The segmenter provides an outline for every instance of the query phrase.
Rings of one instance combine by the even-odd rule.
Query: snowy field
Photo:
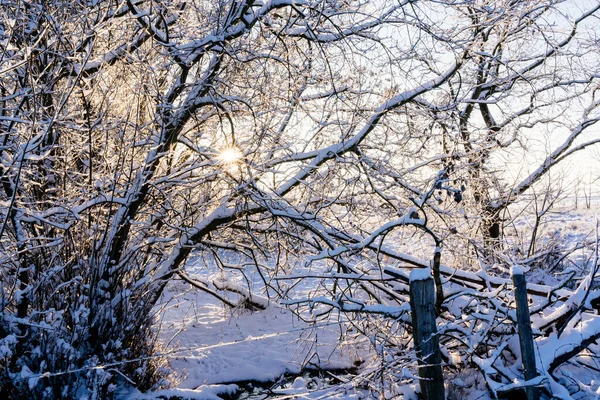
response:
[[[369,357],[369,346],[345,342],[344,325],[335,319],[314,326],[302,321],[284,306],[271,302],[265,310],[252,310],[224,306],[219,300],[203,291],[194,289],[186,282],[178,281],[172,284],[164,295],[160,311],[160,338],[172,368],[179,381],[176,389],[165,390],[151,395],[141,394],[125,397],[139,399],[163,398],[171,396],[194,399],[354,399],[371,398],[368,391],[355,386],[346,371],[361,371]],[[596,222],[600,215],[600,202],[594,202],[590,210],[580,204],[577,210],[568,201],[547,216],[540,232],[549,240],[558,235],[568,241],[562,244],[575,247],[579,243],[593,238]],[[210,280],[219,271],[197,260],[191,264],[190,274]],[[600,372],[596,375],[578,377],[590,387],[588,393],[597,392],[600,399]],[[535,271],[527,278],[540,284],[555,285],[557,279],[539,271]],[[310,296],[312,286],[308,278],[294,288],[296,297]],[[481,388],[460,394],[466,398],[489,399],[489,394]],[[417,384],[406,386],[404,399],[416,399]],[[529,226],[532,222],[528,217],[516,218],[514,224],[516,228]],[[473,377],[458,374],[453,383],[456,397],[456,387]],[[542,343],[545,352],[553,346],[549,338]],[[248,274],[256,286],[261,281],[258,275]]]
[[[354,370],[361,356],[354,348],[342,345],[340,339],[342,324],[335,321],[314,326],[302,321],[288,309],[272,302],[265,310],[232,309],[225,306],[212,296],[181,281],[173,284],[163,298],[160,326],[161,339],[169,355],[170,364],[180,381],[177,389],[162,391],[153,395],[137,395],[132,398],[153,398],[163,395],[202,399],[243,398],[255,398],[358,399],[366,396],[350,384],[342,384],[345,378],[337,374],[346,370]],[[265,382],[264,387],[251,388],[258,382]],[[206,275],[207,271],[199,267],[195,272]],[[305,366],[313,370],[301,376]],[[239,398],[242,389],[245,394]]]
[[[325,369],[339,370],[353,367],[356,360],[350,351],[339,346],[339,324],[326,324],[313,328],[301,321],[288,310],[278,305],[271,305],[265,310],[257,311],[225,309],[210,296],[200,291],[172,287],[173,291],[166,296],[167,305],[162,323],[162,337],[169,347],[177,350],[171,358],[171,365],[182,378],[179,388],[200,390],[203,399],[209,391],[230,390],[237,386],[210,386],[246,381],[277,382],[285,373],[299,374],[304,364],[311,363]],[[305,398],[332,398],[334,392],[328,391],[325,397],[324,392],[300,377],[291,388],[273,388],[272,395],[301,395]],[[353,398],[354,390],[337,387],[342,392],[339,398]]]

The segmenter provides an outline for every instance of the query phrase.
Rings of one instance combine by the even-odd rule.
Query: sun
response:
[[[221,150],[217,157],[220,163],[227,165],[231,165],[236,163],[242,159],[243,155],[242,151],[238,147],[234,146],[230,146]]]

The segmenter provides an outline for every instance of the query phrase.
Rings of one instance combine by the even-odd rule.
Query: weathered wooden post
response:
[[[421,392],[424,399],[429,400],[445,400],[445,392],[441,362],[441,354],[439,346],[439,337],[437,333],[435,310],[435,296],[434,281],[429,268],[419,268],[412,271],[410,275],[410,297],[412,320],[416,352],[418,360]]]
[[[528,381],[535,378],[537,374],[534,347],[534,342],[532,333],[527,293],[526,282],[523,269],[518,266],[512,267],[512,273],[515,295],[518,333],[519,334],[521,354],[524,371],[524,378]],[[526,388],[527,400],[538,400],[537,389],[533,385]]]

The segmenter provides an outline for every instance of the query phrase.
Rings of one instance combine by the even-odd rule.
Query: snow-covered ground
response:
[[[161,341],[170,360],[170,365],[180,380],[177,388],[148,395],[139,394],[132,397],[139,399],[157,398],[161,395],[203,399],[241,398],[258,399],[355,399],[370,398],[368,392],[355,387],[342,376],[335,379],[317,378],[301,373],[306,365],[334,371],[329,376],[333,378],[340,371],[352,369],[368,358],[368,347],[356,348],[342,344],[341,336],[344,329],[337,320],[314,325],[308,325],[286,308],[273,302],[265,310],[231,309],[209,294],[192,288],[182,280],[171,283],[168,291],[164,294],[159,324]],[[600,207],[574,209],[571,205],[566,205],[562,211],[549,214],[541,232],[548,241],[560,235],[569,247],[592,237]],[[191,264],[191,273],[207,276],[216,273],[214,268],[206,267],[199,260]],[[295,288],[297,296],[308,295],[311,289],[310,279]],[[555,281],[537,271],[530,276],[538,283],[554,284]],[[515,229],[524,228],[532,221],[526,216],[515,220]],[[594,386],[589,388],[594,391],[600,378],[600,372],[597,377],[591,376],[584,377]],[[415,398],[414,386],[407,389],[405,399]],[[477,395],[487,399],[487,392],[479,388]],[[256,382],[269,382],[252,390]]]
[[[163,391],[149,395],[138,394],[132,398],[154,398],[160,395],[205,399],[220,399],[217,394],[238,398],[242,384],[246,395],[251,395],[252,383],[265,382],[265,388],[256,387],[250,398],[264,399],[266,395],[281,398],[328,399],[342,399],[365,398],[364,394],[349,383],[343,384],[344,378],[335,374],[354,367],[360,356],[354,348],[344,347],[340,338],[343,327],[338,320],[315,325],[302,321],[287,308],[271,302],[265,310],[233,309],[224,305],[219,300],[203,291],[192,288],[187,282],[177,281],[172,283],[163,297],[160,314],[160,337],[171,366],[180,380],[177,389]],[[217,273],[214,267],[207,267],[197,260],[197,265],[191,264],[190,273],[208,277]],[[330,371],[320,378],[300,374],[306,366],[313,368],[316,376],[318,368]],[[300,296],[311,289],[308,283],[294,288],[296,294]],[[292,378],[283,380],[285,373]],[[330,380],[336,385],[328,385]]]
[[[271,305],[265,310],[256,311],[227,309],[215,299],[201,291],[174,286],[165,298],[168,306],[164,311],[161,330],[163,339],[169,348],[182,349],[171,357],[171,366],[182,374],[181,388],[194,389],[203,385],[251,380],[262,381],[274,381],[286,372],[299,373],[303,364],[310,358],[312,362],[324,368],[335,369],[351,368],[354,361],[348,352],[342,352],[338,345],[340,328],[338,324],[322,324],[315,329],[301,321],[288,310],[276,305]]]

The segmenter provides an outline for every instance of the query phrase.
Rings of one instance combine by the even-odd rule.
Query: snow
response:
[[[524,275],[527,270],[528,270],[527,268],[522,266],[523,265],[513,265],[511,268],[511,274],[512,276],[517,275]]]
[[[0,339],[0,359],[8,359],[12,354],[11,346],[12,347],[14,348],[18,341],[16,335],[12,334],[4,337],[5,338]]]
[[[560,337],[554,333],[548,337],[537,340],[539,352],[539,365],[545,368],[549,367],[551,363],[556,357],[569,352],[578,347],[584,341],[595,335],[600,334],[600,316],[586,314],[576,320],[571,320],[564,332]]]
[[[192,389],[205,385],[251,380],[260,381],[274,381],[286,372],[299,373],[303,362],[309,359],[324,368],[338,369],[351,368],[354,360],[338,346],[340,330],[339,323],[323,324],[319,325],[318,342],[312,327],[300,320],[285,308],[270,306],[265,310],[254,312],[243,310],[228,310],[203,292],[187,290],[180,294],[177,287],[173,287],[173,291],[165,295],[166,308],[161,326],[162,338],[177,353],[170,358],[171,366],[184,374],[179,388]]]
[[[304,395],[308,394],[308,390],[306,385],[307,383],[303,377],[297,377],[290,388],[280,389],[275,389],[274,392],[278,394],[287,395]]]
[[[223,400],[218,394],[235,394],[239,387],[233,383],[228,385],[202,385],[195,389],[183,389],[179,388],[175,389],[166,389],[148,393],[135,393],[127,397],[131,400],[150,400],[177,397],[184,398],[190,400]]]
[[[411,270],[409,278],[411,282],[413,281],[426,280],[431,279],[432,275],[431,270],[430,268],[416,268]]]

